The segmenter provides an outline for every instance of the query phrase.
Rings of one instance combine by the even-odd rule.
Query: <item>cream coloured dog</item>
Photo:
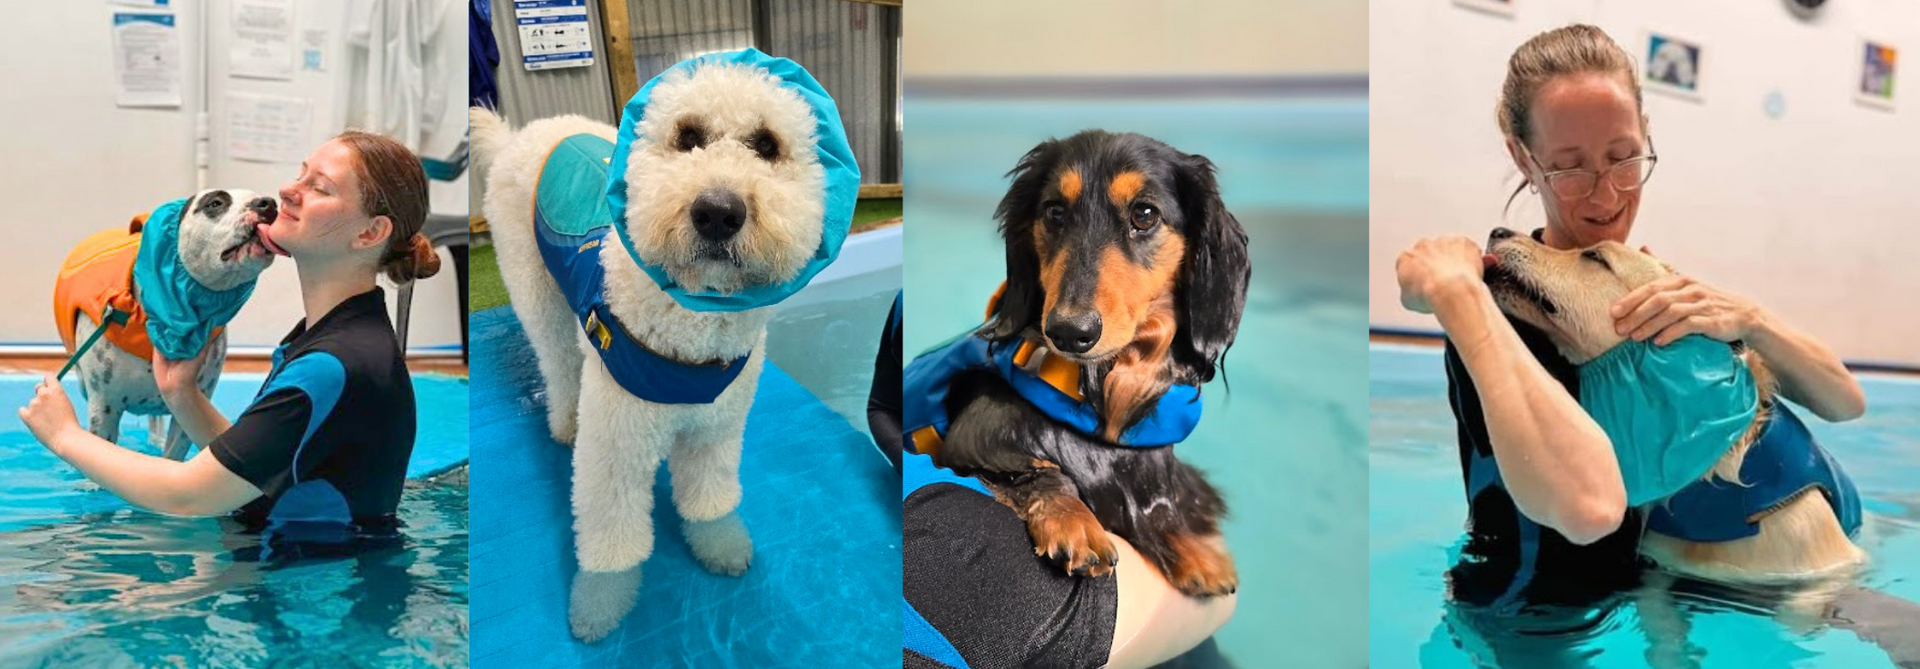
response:
[[[639,566],[653,552],[652,488],[660,462],[667,462],[675,504],[692,551],[711,572],[740,575],[749,565],[753,545],[736,512],[743,491],[738,476],[743,431],[762,365],[769,307],[732,312],[688,310],[660,288],[613,237],[591,249],[604,270],[604,299],[613,316],[637,345],[663,358],[692,366],[747,358],[744,369],[711,403],[653,403],[626,391],[609,370],[541,255],[532,212],[548,155],[565,139],[585,133],[613,141],[616,128],[575,115],[536,120],[517,131],[489,110],[475,108],[470,113],[477,154],[491,165],[483,206],[497,250],[502,276],[545,378],[548,425],[554,440],[574,446],[572,506],[579,571],[572,585],[569,618],[574,635],[590,642],[608,634],[633,606],[639,583]],[[627,222],[634,251],[658,263],[679,287],[724,293],[788,280],[796,275],[822,240],[822,168],[815,156],[813,122],[807,103],[758,69],[716,63],[667,77],[654,88],[629,156]]]
[[[1625,341],[1615,330],[1608,307],[1633,290],[1670,274],[1671,270],[1654,257],[1611,241],[1583,249],[1557,250],[1511,231],[1499,230],[1489,242],[1488,251],[1497,260],[1487,280],[1502,311],[1542,330],[1568,360],[1579,366]],[[1728,583],[1793,583],[1846,574],[1864,561],[1865,555],[1848,537],[1833,508],[1819,490],[1808,487],[1759,517],[1757,535],[1730,541],[1696,543],[1649,530],[1640,545],[1643,553],[1669,570],[1697,578]],[[1774,380],[1759,357],[1749,348],[1743,355],[1757,385],[1762,408],[1739,440],[1731,445],[1706,478],[1738,483],[1744,458],[1768,420],[1768,411],[1776,401]]]

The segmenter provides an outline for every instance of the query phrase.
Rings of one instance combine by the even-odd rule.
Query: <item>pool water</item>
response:
[[[0,666],[171,667],[464,667],[467,659],[467,384],[464,378],[416,373],[414,377],[420,434],[398,514],[404,525],[399,539],[343,556],[256,560],[260,537],[240,532],[232,521],[209,518],[174,518],[134,509],[53,456],[10,413],[29,398],[37,376],[0,375],[0,406],[9,410],[0,433]],[[260,374],[227,374],[214,395],[215,406],[230,417],[240,413],[264,380]],[[143,416],[124,419],[120,443],[153,454]],[[69,380],[68,393],[78,401],[78,386]]]
[[[1511,632],[1517,619],[1447,606],[1444,575],[1457,558],[1466,515],[1453,418],[1446,400],[1444,369],[1438,348],[1379,345],[1370,350],[1369,643],[1373,667],[1646,667],[1651,657],[1680,658],[1673,666],[1722,667],[1891,667],[1888,653],[1848,631],[1818,624],[1783,624],[1754,602],[1753,593],[1697,587],[1675,597],[1679,613],[1691,628],[1678,650],[1670,637],[1646,631],[1664,627],[1675,615],[1666,605],[1643,612],[1630,595],[1587,612],[1579,631],[1539,634]],[[1859,488],[1868,517],[1859,540],[1874,561],[1859,585],[1901,605],[1911,635],[1920,600],[1920,459],[1920,383],[1905,378],[1862,375],[1869,411],[1861,420],[1829,425],[1802,412],[1816,437],[1838,459]]]
[[[1366,664],[1363,618],[1365,527],[1356,520],[1366,501],[1364,349],[1366,262],[1366,109],[1365,100],[1108,100],[1063,102],[921,99],[908,95],[905,114],[914,121],[906,138],[905,326],[902,349],[908,358],[981,323],[985,303],[1004,276],[1004,250],[991,215],[1008,184],[1004,175],[1035,143],[1094,127],[1147,134],[1188,152],[1204,154],[1217,165],[1224,201],[1249,234],[1253,276],[1238,338],[1227,356],[1226,373],[1202,389],[1206,404],[1201,424],[1177,452],[1222,491],[1231,513],[1222,529],[1241,576],[1237,612],[1210,642],[1174,663],[1182,667],[1263,666],[1354,667]]]
[[[861,433],[870,435],[866,413],[878,348],[889,311],[901,285],[901,228],[894,227],[855,234],[847,240],[838,259],[801,291],[778,305],[768,328],[766,349],[768,358]]]

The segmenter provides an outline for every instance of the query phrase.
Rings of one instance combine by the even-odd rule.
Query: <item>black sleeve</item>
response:
[[[907,603],[944,637],[973,669],[1010,669],[1016,667],[1103,667],[1110,653],[1118,603],[1116,576],[1075,577],[1035,555],[1028,528],[1010,509],[984,494],[958,485],[934,483],[914,492],[903,507],[903,595]],[[937,666],[907,653],[904,666]]]
[[[902,384],[903,365],[901,345],[902,300],[897,296],[885,325],[876,357],[868,407],[869,429],[876,442],[891,460],[896,469],[900,469],[903,448],[902,419]]]
[[[293,485],[292,466],[312,414],[312,404],[307,394],[293,387],[275,391],[257,400],[232,424],[231,428],[217,437],[207,447],[221,464],[259,489],[267,496],[278,496]]]
[[[1457,423],[1463,468],[1465,472],[1465,459],[1471,451],[1490,456],[1492,452],[1484,411],[1473,379],[1449,338],[1444,349],[1449,401]],[[1579,397],[1578,369],[1559,354],[1544,334],[1522,322],[1509,319],[1509,323],[1516,331],[1532,356],[1575,398]]]

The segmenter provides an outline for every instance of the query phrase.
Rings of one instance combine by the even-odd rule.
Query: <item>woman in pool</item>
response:
[[[320,146],[309,156],[297,178],[281,187],[278,219],[260,229],[260,241],[271,252],[292,257],[297,267],[305,316],[283,340],[264,388],[237,421],[229,422],[193,383],[207,353],[189,361],[153,357],[155,375],[170,412],[194,442],[207,447],[180,463],[118,447],[83,429],[62,386],[49,375],[19,415],[43,445],[98,484],[138,506],[173,515],[208,516],[232,512],[251,525],[268,525],[294,521],[346,523],[365,529],[392,527],[415,435],[415,407],[411,382],[375,276],[382,271],[398,284],[434,275],[440,262],[420,229],[428,213],[427,183],[418,158],[400,143],[378,135],[348,130]]]
[[[1455,601],[1473,604],[1512,602],[1589,604],[1639,583],[1641,514],[1627,505],[1622,473],[1608,438],[1579,404],[1578,373],[1536,329],[1502,316],[1483,280],[1483,250],[1476,240],[1457,236],[1421,239],[1395,263],[1404,307],[1436,316],[1447,335],[1446,362],[1468,495],[1470,534],[1450,578]],[[1608,240],[1625,243],[1635,222],[1641,190],[1657,161],[1631,58],[1595,26],[1574,25],[1535,35],[1512,55],[1496,113],[1509,155],[1530,189],[1539,194],[1547,225],[1533,236],[1554,249],[1580,248]],[[1617,331],[1629,338],[1663,345],[1689,333],[1746,345],[1766,359],[1778,378],[1780,394],[1829,421],[1848,421],[1864,412],[1863,391],[1831,350],[1757,304],[1680,274],[1633,291],[1611,307]]]

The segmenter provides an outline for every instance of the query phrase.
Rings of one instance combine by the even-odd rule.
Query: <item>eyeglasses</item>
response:
[[[1635,190],[1650,179],[1658,160],[1650,135],[1646,154],[1623,160],[1604,170],[1576,169],[1549,171],[1533,157],[1529,149],[1521,145],[1530,162],[1541,172],[1541,177],[1556,196],[1565,199],[1579,199],[1589,197],[1597,187],[1602,176],[1617,191],[1623,192]]]

